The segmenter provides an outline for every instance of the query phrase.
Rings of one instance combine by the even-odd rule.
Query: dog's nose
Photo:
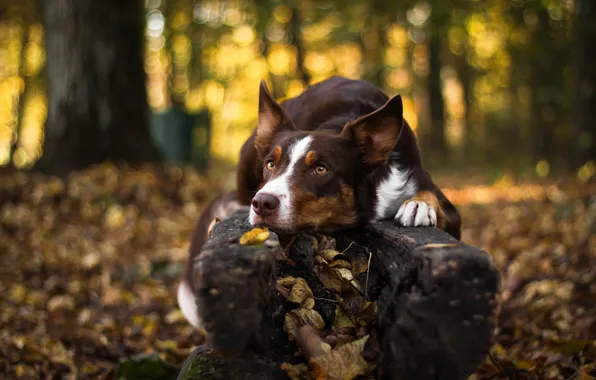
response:
[[[267,216],[271,214],[278,208],[280,203],[279,198],[271,194],[265,193],[259,193],[255,195],[252,201],[252,206],[256,214],[262,216]]]

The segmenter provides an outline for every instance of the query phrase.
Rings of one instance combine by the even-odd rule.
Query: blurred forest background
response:
[[[372,1],[250,0],[138,0],[120,4],[115,0],[96,5],[89,1],[0,1],[0,165],[24,168],[33,166],[45,152],[54,163],[48,172],[70,171],[104,159],[144,160],[154,158],[144,132],[151,124],[152,140],[158,145],[171,136],[172,160],[192,135],[192,153],[180,157],[203,161],[208,154],[213,160],[234,164],[239,150],[255,124],[259,80],[265,77],[277,99],[296,96],[308,85],[336,74],[371,81],[389,94],[402,93],[406,118],[419,136],[425,159],[430,166],[457,169],[497,167],[517,174],[526,171],[543,176],[558,168],[588,179],[594,173],[596,113],[596,54],[591,46],[596,35],[590,0],[434,0]],[[194,130],[163,126],[170,117],[195,126]],[[67,142],[52,137],[52,130],[71,136]],[[74,15],[70,20],[60,19],[61,7]],[[141,58],[144,63],[144,73],[134,66]]]

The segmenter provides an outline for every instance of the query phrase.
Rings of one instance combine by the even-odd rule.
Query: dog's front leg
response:
[[[397,224],[407,227],[423,227],[434,226],[450,234],[457,239],[461,239],[461,218],[459,213],[455,207],[432,181],[426,172],[420,170],[418,178],[418,190],[416,194],[404,202],[399,208],[394,219]]]

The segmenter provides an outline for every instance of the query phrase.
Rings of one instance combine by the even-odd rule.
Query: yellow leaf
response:
[[[432,244],[427,244],[421,247],[423,249],[443,248],[457,247],[457,244],[451,243],[430,243]]]
[[[311,326],[317,331],[321,330],[325,325],[324,321],[320,314],[316,310],[310,309],[299,308],[290,311],[285,315],[284,322],[284,330],[288,335],[288,336],[291,341],[295,340],[296,332],[299,327],[307,325]]]
[[[266,228],[263,229],[259,228],[255,228],[243,234],[240,239],[240,244],[245,245],[255,245],[263,243],[269,236],[269,230]]]
[[[329,263],[328,267],[333,268],[351,269],[351,265],[348,261],[342,260],[336,260]]]
[[[330,249],[326,249],[319,252],[318,253],[319,257],[320,256],[328,262],[330,262],[334,260],[334,258],[342,253],[338,251]]]
[[[528,360],[517,360],[514,362],[516,367],[523,370],[530,371],[536,367],[536,363],[533,362]]]
[[[23,365],[22,364],[18,364],[15,368],[15,372],[18,377],[22,377],[24,374],[25,370]]]
[[[47,306],[49,311],[53,311],[58,309],[62,309],[71,310],[74,308],[74,301],[72,297],[68,295],[58,295],[51,298],[48,302]]]
[[[168,313],[165,317],[165,322],[168,324],[173,324],[177,322],[181,322],[186,320],[183,314],[180,309],[175,309]]]
[[[340,293],[342,285],[342,281],[341,278],[337,276],[335,272],[333,272],[333,268],[327,268],[325,267],[315,272],[316,275],[319,280],[324,286],[326,288]]]
[[[207,234],[209,237],[211,234],[211,232],[213,228],[220,220],[219,218],[216,218],[212,220],[208,227]]]
[[[334,330],[336,330],[348,327],[355,327],[355,323],[351,320],[343,310],[341,307],[337,307],[336,310],[334,322],[333,326]]]
[[[20,303],[24,301],[26,294],[26,287],[21,284],[15,284],[11,287],[10,292],[10,299],[16,303]]]
[[[333,268],[334,272],[335,270],[336,272],[339,277],[347,282],[353,281],[354,277],[350,270],[343,268]]]
[[[169,350],[173,351],[177,349],[178,347],[177,343],[173,340],[156,340],[156,346],[161,350]]]
[[[290,301],[300,304],[302,308],[308,309],[312,309],[315,304],[312,291],[306,282],[303,278],[297,278],[290,276],[288,276],[277,280],[276,287],[280,294]]]
[[[285,362],[281,364],[281,369],[285,371],[288,376],[293,380],[299,380],[310,379],[310,370],[307,364],[303,363],[293,365]]]
[[[337,347],[329,352],[325,355],[312,358],[309,361],[314,370],[315,380],[351,380],[359,376],[371,372],[373,367],[360,355],[369,337],[368,335],[355,341]]]

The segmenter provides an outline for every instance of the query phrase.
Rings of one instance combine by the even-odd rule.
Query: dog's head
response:
[[[250,224],[266,226],[274,230],[288,232],[303,230],[331,231],[356,225],[359,221],[359,208],[356,191],[370,171],[386,163],[402,129],[402,101],[399,95],[394,96],[374,112],[346,123],[339,135],[315,131],[310,132],[298,131],[289,115],[268,91],[266,84],[262,81],[260,87],[258,121],[256,132],[255,145],[263,166],[263,185],[253,198],[250,213]]]

